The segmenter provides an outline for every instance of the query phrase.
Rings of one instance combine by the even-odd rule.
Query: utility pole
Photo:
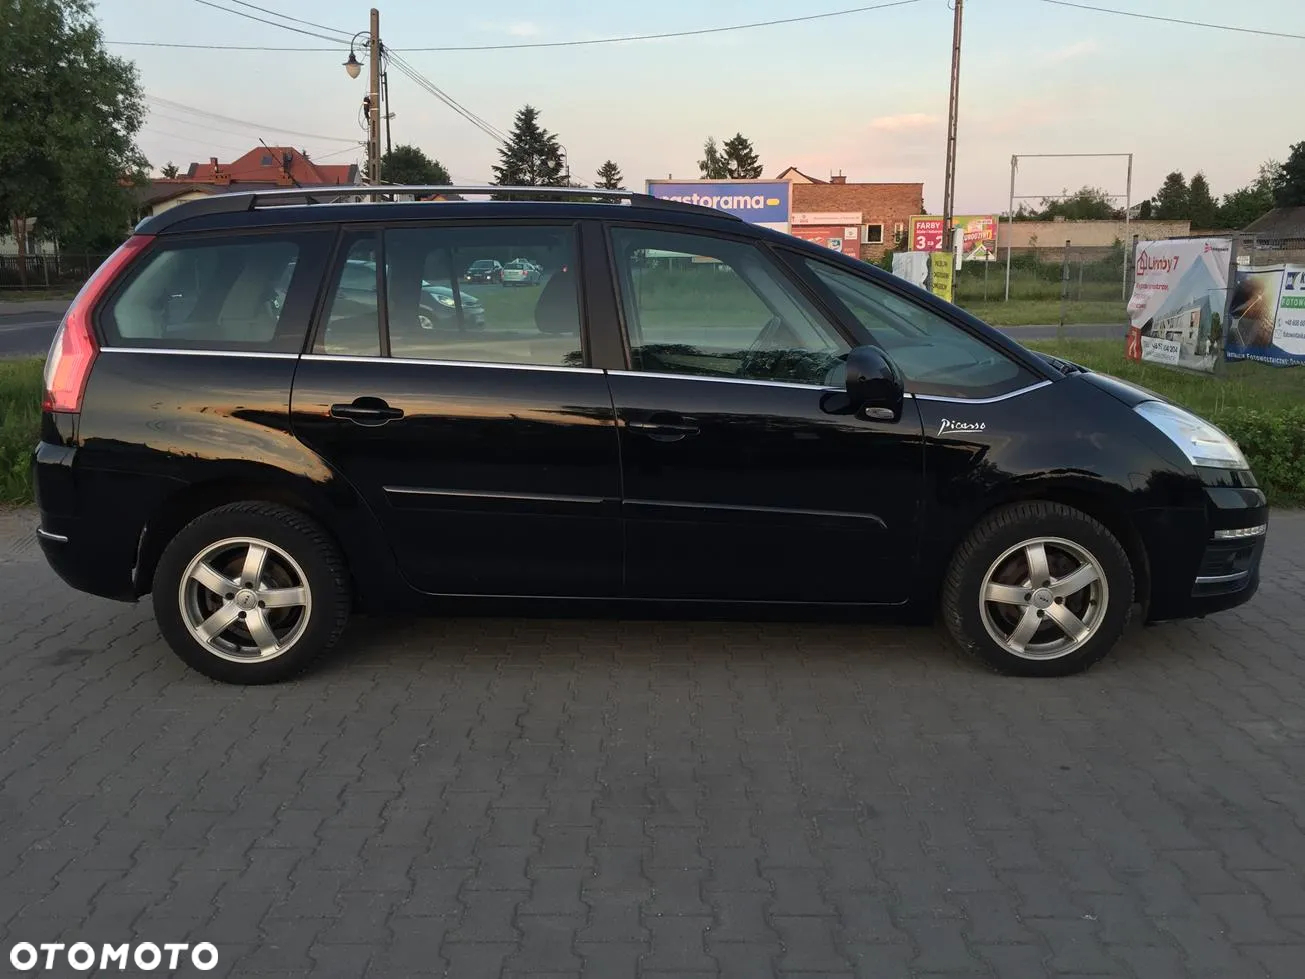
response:
[[[954,11],[953,48],[952,53],[946,162],[944,190],[943,229],[944,235],[943,246],[949,253],[953,252],[954,185],[955,181],[960,59],[962,34],[963,0],[951,0]]]
[[[376,185],[380,183],[381,144],[380,121],[381,116],[380,95],[380,61],[381,47],[379,29],[379,11],[372,7],[370,15],[369,60],[369,141],[368,150],[370,183]]]

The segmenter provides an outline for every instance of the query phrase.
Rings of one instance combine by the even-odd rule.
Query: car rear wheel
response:
[[[177,534],[164,551],[154,577],[153,596],[157,625],[173,650],[188,665],[213,679],[236,684],[276,683],[299,673],[337,641],[349,614],[348,578],[339,549],[320,526],[297,510],[274,504],[250,501],[226,505],[198,517]]]
[[[1131,565],[1122,545],[1105,526],[1081,511],[1055,502],[1020,503],[990,514],[977,526],[955,554],[944,584],[942,606],[944,624],[959,645],[1002,673],[1025,676],[1063,676],[1086,670],[1109,652],[1126,628],[1133,604],[1134,580]]]

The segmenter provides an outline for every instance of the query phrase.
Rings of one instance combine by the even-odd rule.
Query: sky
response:
[[[540,109],[542,125],[559,135],[575,178],[589,183],[605,159],[617,161],[631,190],[650,178],[695,178],[704,139],[742,133],[752,140],[770,178],[791,165],[822,179],[840,171],[851,181],[923,181],[927,210],[941,213],[953,16],[948,0],[931,0],[796,23],[687,37],[554,48],[420,52],[411,48],[526,44],[711,28],[862,7],[877,0],[554,0],[490,4],[381,0],[381,39],[435,85],[500,130],[510,130],[514,113],[527,102]],[[1019,154],[1018,195],[1058,194],[1090,183],[1122,198],[1128,186],[1126,158],[1034,159],[1031,154],[1133,153],[1132,200],[1152,196],[1170,170],[1204,171],[1216,196],[1250,182],[1264,159],[1285,159],[1290,145],[1305,139],[1299,95],[1305,88],[1305,41],[1137,20],[1034,0],[965,0],[958,127],[956,213],[996,213],[1007,208],[1012,154]],[[342,66],[349,47],[251,20],[195,0],[98,0],[105,40],[323,48],[316,51],[241,51],[110,45],[111,52],[135,61],[146,95],[239,120],[227,123],[154,102],[139,144],[153,165],[233,159],[263,140],[303,148],[322,162],[362,162],[359,110],[368,75],[351,80]],[[393,142],[417,144],[464,184],[488,183],[498,143],[398,72],[389,72]],[[1305,3],[1296,0],[1232,4],[1210,0],[1082,0],[1091,5],[1305,36]],[[350,34],[368,30],[369,5],[339,0],[249,0],[261,7]],[[231,0],[209,1],[257,17],[274,18]]]

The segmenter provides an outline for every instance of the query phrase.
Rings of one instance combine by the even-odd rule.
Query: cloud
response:
[[[1045,52],[1037,59],[1044,64],[1059,64],[1098,53],[1100,48],[1095,40],[1090,38]]]
[[[931,128],[939,122],[937,117],[922,113],[906,113],[895,115],[878,117],[870,121],[869,128],[873,130],[888,132],[912,132]]]

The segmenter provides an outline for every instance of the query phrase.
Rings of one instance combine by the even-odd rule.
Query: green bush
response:
[[[1232,408],[1216,414],[1210,419],[1236,441],[1250,463],[1260,484],[1275,504],[1298,505],[1305,503],[1305,406],[1267,410],[1249,408]]]

